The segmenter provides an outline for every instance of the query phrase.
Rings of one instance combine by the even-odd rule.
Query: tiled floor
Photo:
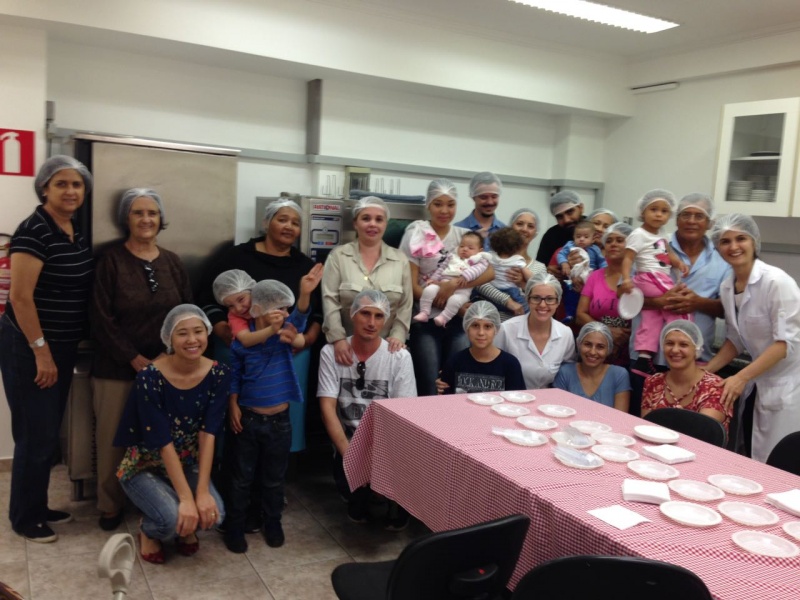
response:
[[[381,520],[365,525],[352,524],[346,517],[346,506],[337,495],[324,456],[307,454],[298,461],[296,473],[287,488],[288,505],[283,519],[287,542],[281,549],[268,548],[260,535],[248,535],[249,551],[242,555],[231,554],[224,546],[220,534],[213,531],[200,533],[201,546],[198,554],[190,558],[178,555],[169,546],[165,565],[153,565],[136,560],[128,595],[129,600],[193,600],[233,598],[248,600],[310,600],[335,598],[330,582],[330,573],[335,566],[344,562],[394,559],[408,542],[427,531],[423,524],[413,520],[406,531],[395,533],[383,531]],[[53,469],[50,491],[50,507],[73,512],[75,522],[54,527],[61,538],[54,544],[36,544],[19,537],[11,530],[6,515],[11,474],[0,472],[0,580],[10,585],[29,600],[92,600],[112,597],[109,581],[97,578],[97,557],[110,534],[99,529],[93,501],[71,502],[71,486],[64,466]],[[139,515],[129,513],[126,523],[117,531],[135,533]]]

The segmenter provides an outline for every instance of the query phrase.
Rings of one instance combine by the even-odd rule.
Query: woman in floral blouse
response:
[[[211,325],[203,311],[194,305],[182,304],[171,310],[166,317],[160,334],[168,352],[138,373],[113,444],[127,448],[117,475],[125,493],[144,514],[140,534],[140,552],[143,560],[158,564],[165,562],[161,542],[177,537],[177,552],[190,557],[200,549],[196,529],[207,529],[223,521],[224,511],[222,500],[210,480],[215,438],[221,429],[227,404],[230,375],[227,367],[204,357]]]

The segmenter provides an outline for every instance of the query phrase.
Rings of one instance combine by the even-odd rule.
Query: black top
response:
[[[32,215],[21,223],[12,237],[9,254],[21,253],[31,255],[42,261],[43,265],[34,290],[34,301],[43,334],[47,342],[63,342],[76,343],[86,338],[86,320],[93,273],[93,262],[92,251],[78,230],[74,228],[73,241],[55,222],[43,206],[38,206]],[[14,326],[20,329],[10,300],[6,312]]]
[[[536,260],[548,266],[554,253],[568,242],[573,240],[574,234],[574,226],[562,227],[557,224],[547,230],[542,238],[537,254]]]
[[[256,250],[256,243],[264,239],[259,237],[233,247],[226,251],[204,274],[198,294],[198,304],[206,313],[212,325],[227,320],[228,310],[216,303],[213,293],[212,285],[215,278],[224,271],[232,269],[239,269],[244,271],[257,281],[268,279],[280,281],[291,289],[296,299],[299,295],[299,281],[316,263],[292,246],[289,256],[273,256]],[[308,322],[322,322],[321,298],[320,285],[311,295],[311,315]]]
[[[475,360],[468,348],[451,355],[441,372],[441,378],[449,387],[446,394],[500,391],[517,391],[526,389],[524,379],[518,359],[510,353],[501,350],[499,355],[491,362],[486,363]]]

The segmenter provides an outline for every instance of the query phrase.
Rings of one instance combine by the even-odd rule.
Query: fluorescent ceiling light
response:
[[[679,26],[678,24],[616,8],[611,7],[584,0],[510,0],[536,8],[603,24],[646,33],[653,33]]]

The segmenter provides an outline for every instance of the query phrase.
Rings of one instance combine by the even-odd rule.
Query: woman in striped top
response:
[[[70,387],[79,341],[86,336],[86,312],[92,283],[93,261],[90,247],[76,228],[73,218],[92,186],[92,176],[83,164],[71,157],[60,155],[49,158],[41,167],[33,184],[41,204],[16,230],[11,240],[11,290],[6,312],[0,323],[0,368],[12,418],[12,434],[15,442],[9,510],[10,521],[15,532],[34,542],[54,542],[58,537],[48,525],[67,522],[73,518],[68,513],[49,509],[47,501],[50,467],[58,446],[60,426]]]

